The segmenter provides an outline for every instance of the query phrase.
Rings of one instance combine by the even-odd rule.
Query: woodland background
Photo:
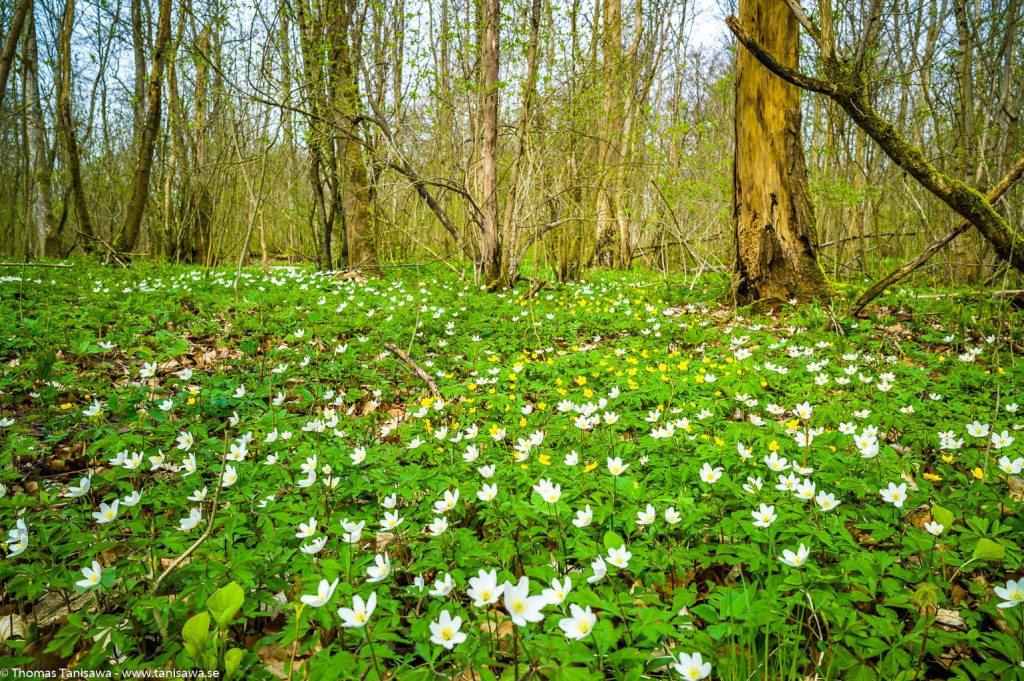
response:
[[[733,5],[685,0],[315,0],[1,0],[0,21],[5,39],[0,117],[0,250],[9,259],[90,252],[109,259],[151,258],[211,266],[246,262],[315,261],[322,269],[434,260],[468,273],[483,249],[500,249],[500,266],[516,273],[520,265],[551,268],[558,279],[573,279],[594,265],[693,273],[728,268],[733,257],[732,181],[736,45],[723,24]],[[985,193],[1024,150],[1024,39],[1021,34],[1022,0],[853,0],[835,4],[836,43],[862,60],[874,108],[941,171]],[[832,100],[804,91],[802,134],[823,268],[835,280],[873,278],[908,258],[961,220],[890,161]],[[983,283],[1004,272],[988,243],[971,230],[919,270],[940,281]],[[1021,225],[1024,207],[1018,185],[997,204],[1009,225]],[[498,242],[486,244],[484,224],[497,224]],[[497,97],[497,120],[487,121],[487,97]],[[802,65],[813,71],[814,51],[801,48]],[[487,168],[485,148],[493,138],[496,164]]]

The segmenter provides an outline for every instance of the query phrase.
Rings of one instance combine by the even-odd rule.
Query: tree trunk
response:
[[[499,31],[500,13],[499,0],[483,0],[484,17],[483,66],[482,135],[482,170],[481,181],[482,203],[482,223],[476,267],[483,281],[491,290],[507,283],[507,276],[502,267],[502,235],[499,229],[499,217],[497,186],[498,103],[499,47]]]
[[[831,295],[831,288],[817,259],[817,236],[813,208],[809,200],[800,126],[799,90],[773,74],[746,50],[738,50],[737,62],[734,181],[734,258],[732,289],[736,304],[745,305],[764,298],[797,299],[802,301]],[[798,50],[798,23],[786,4],[777,0],[740,0],[740,20],[765,45],[788,64],[796,66]]]
[[[601,32],[602,64],[604,75],[602,79],[603,94],[602,105],[604,128],[598,141],[598,185],[596,197],[596,242],[595,257],[597,266],[610,267],[616,264],[618,221],[616,216],[617,190],[615,179],[618,175],[612,166],[621,163],[623,159],[617,157],[620,141],[622,118],[622,57],[622,35],[621,0],[604,0]]]
[[[158,26],[147,98],[147,106],[146,119],[140,142],[138,164],[134,179],[132,193],[123,226],[114,243],[115,251],[132,252],[135,247],[149,194],[149,187],[156,141],[160,125],[162,110],[162,83],[170,44],[171,12],[171,0],[160,0]]]
[[[2,51],[0,55],[0,106],[2,104],[6,91],[9,74],[16,52],[16,48],[29,10],[32,6],[32,0],[20,0],[15,8],[9,27],[4,40]]]
[[[58,115],[66,146],[68,167],[71,177],[71,190],[83,248],[87,253],[94,250],[94,235],[82,178],[79,148],[71,107],[71,36],[74,26],[75,0],[66,0],[58,48],[59,65],[57,83],[57,101]]]
[[[38,256],[59,257],[59,236],[52,207],[51,174],[47,150],[46,129],[40,99],[38,76],[38,53],[34,13],[29,15],[24,48],[24,62],[25,84],[27,98],[26,107],[28,138],[32,167],[32,174],[35,191],[34,204],[34,213],[36,236],[35,249]]]

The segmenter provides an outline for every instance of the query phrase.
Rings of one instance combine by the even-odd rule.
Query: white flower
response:
[[[194,444],[194,437],[189,431],[183,431],[177,436],[176,441],[177,445],[176,448],[185,452],[189,451]]]
[[[300,550],[304,553],[310,555],[314,555],[320,552],[325,546],[328,538],[324,536],[313,540],[311,543],[301,545]]]
[[[434,505],[435,510],[439,513],[445,513],[454,509],[459,499],[459,490],[457,489],[453,491],[449,490],[445,491],[443,499],[435,502]]]
[[[111,522],[117,517],[120,501],[116,499],[108,505],[108,504],[100,502],[99,511],[91,513],[98,524],[105,524]]]
[[[77,498],[86,495],[91,487],[91,474],[80,479],[77,485],[69,485],[66,491],[61,496],[65,498]]]
[[[903,483],[897,486],[895,483],[890,482],[887,489],[881,489],[879,491],[884,501],[891,503],[897,508],[901,508],[908,497],[906,492],[907,488],[907,484]]]
[[[320,580],[316,594],[310,595],[301,595],[301,602],[312,607],[320,607],[326,604],[331,598],[340,581],[340,577],[332,583],[324,579]]]
[[[503,586],[504,604],[514,624],[518,626],[524,626],[529,622],[539,622],[543,620],[544,616],[541,611],[548,603],[544,596],[529,596],[529,578],[525,575],[520,578],[518,584],[514,585],[506,581]]]
[[[426,527],[432,536],[439,536],[445,532],[448,528],[448,519],[442,516],[440,517],[435,517],[433,521]]]
[[[682,520],[681,516],[674,507],[670,506],[664,512],[664,517],[667,523],[671,525],[677,524]]]
[[[99,400],[94,400],[90,406],[83,411],[83,415],[87,417],[96,417],[102,415],[102,405]]]
[[[607,464],[609,472],[614,476],[620,476],[625,470],[629,468],[630,464],[623,465],[622,461],[620,457],[610,458],[607,458]]]
[[[493,475],[495,471],[495,465],[488,465],[486,466],[482,466],[477,469],[481,476],[486,479],[490,479]]]
[[[576,512],[577,517],[572,522],[574,526],[581,529],[590,525],[593,519],[593,513],[589,504],[586,505],[584,510],[580,510]]]
[[[496,602],[503,592],[504,586],[497,584],[497,571],[492,569],[489,573],[480,568],[477,576],[469,580],[470,587],[467,591],[467,595],[474,600],[473,605],[476,607],[483,607]]]
[[[983,424],[976,420],[972,423],[967,425],[966,429],[969,435],[980,438],[987,437],[989,434],[990,429],[988,424]]]
[[[365,602],[361,597],[357,595],[353,597],[353,604],[352,608],[340,607],[337,612],[342,621],[342,627],[349,628],[361,628],[365,626],[375,610],[376,604],[376,592],[373,592]]]
[[[818,492],[817,496],[815,497],[815,501],[823,510],[828,511],[837,507],[841,502],[836,499],[834,493],[825,493],[823,490]]]
[[[937,537],[937,536],[941,535],[945,528],[942,524],[933,521],[925,524],[924,529],[928,532]]]
[[[1020,457],[1011,461],[1008,456],[1002,456],[999,460],[999,468],[1005,473],[1009,475],[1019,475],[1024,468],[1024,458]]]
[[[435,581],[433,588],[428,592],[430,596],[439,597],[446,597],[451,592],[454,587],[454,581],[450,573],[445,573],[444,577]]]
[[[592,562],[591,567],[594,571],[593,575],[587,578],[588,583],[593,584],[602,580],[607,575],[607,566],[602,556],[597,556],[597,558]]]
[[[608,551],[608,558],[607,562],[618,568],[623,569],[627,567],[632,554],[624,545],[616,549],[611,547]]]
[[[547,588],[543,590],[541,595],[547,600],[550,605],[559,605],[564,602],[571,590],[571,581],[568,576],[564,578],[564,583],[560,583],[558,579],[554,578],[551,583],[551,588]]]
[[[77,581],[76,586],[84,589],[88,589],[99,585],[102,578],[102,568],[97,560],[93,560],[91,567],[86,567],[81,569],[84,579]]]
[[[431,642],[443,646],[446,650],[451,650],[456,646],[467,640],[467,634],[460,631],[462,623],[462,618],[457,616],[452,618],[447,610],[443,610],[440,614],[438,620],[430,622],[429,626],[431,633]]]
[[[143,378],[150,378],[154,376],[157,369],[157,362],[150,363],[144,363],[143,367],[140,371],[140,376]]]
[[[498,492],[498,488],[496,484],[484,484],[481,490],[477,491],[477,497],[484,502],[490,502],[495,498]]]
[[[350,455],[353,465],[358,465],[364,462],[367,456],[366,451],[364,447],[356,447]]]
[[[560,485],[552,483],[550,479],[542,478],[537,485],[533,485],[533,490],[536,492],[548,503],[554,504],[559,500],[561,493],[561,489]]]
[[[650,504],[648,504],[645,510],[637,512],[637,517],[636,524],[642,526],[653,524],[657,516],[656,510],[654,506]]]
[[[702,467],[699,473],[701,480],[706,483],[712,484],[721,478],[724,470],[722,467],[712,468],[709,463],[705,462]]]
[[[813,407],[810,406],[808,402],[797,404],[793,411],[793,414],[804,420],[807,420],[811,418],[813,411]]]
[[[192,508],[189,517],[180,520],[179,529],[181,531],[186,532],[196,527],[200,523],[202,518],[200,509]]]
[[[295,534],[296,538],[303,539],[313,536],[317,530],[317,520],[314,518],[310,518],[308,522],[300,522],[299,529]]]
[[[1015,438],[1009,435],[1008,431],[1005,430],[1000,433],[992,433],[991,438],[991,443],[994,449],[1001,449],[1009,446],[1013,444]]]
[[[802,542],[797,552],[795,553],[787,549],[783,551],[783,556],[778,559],[784,563],[793,567],[800,567],[807,561],[810,551]]]
[[[754,525],[756,527],[768,528],[777,518],[774,506],[769,506],[762,503],[759,509],[751,512],[751,513],[755,520]]]
[[[570,617],[560,619],[558,623],[559,627],[564,633],[566,638],[574,640],[581,640],[589,635],[593,629],[597,619],[590,606],[588,605],[585,610],[574,604],[570,604]]]
[[[221,486],[225,488],[232,486],[238,480],[237,471],[232,465],[226,463],[224,472],[222,476]]]
[[[994,591],[999,598],[1003,599],[1004,602],[996,605],[1000,608],[1007,608],[1012,607],[1024,601],[1024,578],[1017,580],[1008,580],[1005,587],[994,587]]]
[[[130,495],[124,498],[121,502],[125,507],[134,507],[140,502],[142,497],[139,491],[133,491]]]
[[[383,508],[391,510],[396,508],[397,504],[397,493],[392,493],[386,497],[382,500],[381,504]]]
[[[382,528],[386,530],[390,530],[395,528],[405,520],[400,517],[398,511],[388,512],[384,512],[384,518],[380,523]]]
[[[710,662],[704,662],[699,652],[691,655],[686,653],[680,653],[678,660],[673,666],[676,672],[680,674],[686,681],[699,681],[706,678],[711,674],[712,666]]]
[[[391,562],[388,554],[375,554],[375,565],[367,568],[368,582],[380,582],[387,578],[391,572]]]

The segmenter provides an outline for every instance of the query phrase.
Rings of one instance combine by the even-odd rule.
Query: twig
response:
[[[401,360],[422,380],[427,383],[432,395],[439,398],[442,394],[437,385],[428,373],[424,370],[402,350],[393,344],[385,344],[384,347]]]
[[[210,519],[202,535],[183,553],[172,562],[154,582],[150,592],[156,594],[162,581],[200,546],[210,535],[216,519],[220,492],[222,487],[221,481],[226,468],[227,456],[227,433],[225,428],[225,446],[222,454],[220,475],[215,482],[216,486],[213,499]]]

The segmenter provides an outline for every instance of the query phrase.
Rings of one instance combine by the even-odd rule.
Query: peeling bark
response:
[[[809,196],[800,128],[799,89],[766,70],[748,51],[740,50],[737,61],[734,184],[735,251],[732,288],[736,304],[745,305],[763,298],[796,299],[803,300],[831,296],[832,290],[817,259],[817,237],[814,212]],[[742,0],[739,9],[745,25],[753,27],[774,52],[793,65],[797,62],[798,21],[784,4],[765,0]]]

